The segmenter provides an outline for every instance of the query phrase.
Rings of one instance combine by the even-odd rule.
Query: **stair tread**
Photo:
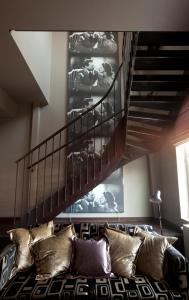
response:
[[[153,120],[158,120],[163,121],[165,122],[170,120],[172,118],[168,115],[166,115],[149,112],[150,113],[146,112],[130,111],[129,112],[129,116],[127,117],[132,118],[146,119]]]
[[[131,101],[130,103],[130,107],[148,108],[157,109],[164,111],[169,111],[173,110],[178,107],[179,107],[179,103],[177,102],[166,102],[160,101],[162,102],[152,101]]]
[[[185,82],[189,83],[189,75],[184,74],[180,74],[176,75],[176,74],[171,75],[166,75],[162,74],[162,75],[157,74],[153,74],[147,75],[149,74],[142,74],[140,75],[136,74],[138,75],[133,75],[133,81],[149,81],[166,82],[174,82],[174,83],[179,81],[179,83],[181,82]]]
[[[172,82],[166,81],[168,82],[146,81],[133,81],[132,84],[131,91],[175,91],[175,92],[179,91],[183,91],[187,90],[188,86],[189,86],[189,82]]]
[[[136,55],[138,57],[162,57],[160,58],[173,57],[175,58],[179,57],[183,57],[188,58],[189,56],[189,50],[158,50],[150,50],[146,49],[148,50],[137,50]]]
[[[128,132],[135,132],[146,135],[151,135],[156,137],[160,137],[161,135],[161,133],[157,131],[150,129],[144,128],[137,126],[129,126],[128,124]]]
[[[137,57],[136,56],[134,69],[137,70],[189,70],[189,57],[187,58],[182,57],[176,58],[158,58],[148,58],[150,57],[143,58]]]
[[[160,101],[173,102],[171,101],[175,102],[179,102],[177,101],[181,102],[182,101],[182,97],[178,96],[179,95],[173,96],[165,96],[153,95],[149,95],[145,96],[141,95],[133,96],[131,94],[130,99],[131,103],[133,101],[156,101],[156,102]]]
[[[171,127],[176,114],[177,109],[182,100],[181,96],[176,95],[179,91],[182,92],[188,88],[189,79],[189,75],[185,74],[172,74],[175,73],[181,73],[176,70],[186,71],[189,70],[189,49],[178,50],[173,46],[189,46],[189,33],[167,32],[140,32],[137,47],[135,63],[131,77],[132,84],[129,88],[130,96],[130,108],[128,116],[127,129],[127,138],[126,135],[126,123],[124,117],[116,128],[110,132],[108,130],[104,132],[104,136],[108,141],[100,156],[96,154],[77,160],[78,158],[72,158],[67,163],[68,174],[67,174],[65,188],[62,184],[56,191],[55,189],[46,197],[44,202],[38,203],[36,208],[32,209],[29,216],[29,220],[34,223],[40,219],[40,222],[45,222],[52,219],[101,182],[124,162],[128,162],[150,152],[156,151],[160,149],[166,128]],[[72,144],[67,151],[67,155],[75,151],[78,146],[78,152],[81,152],[81,146],[85,141],[85,137]],[[103,89],[87,87],[83,86],[83,95],[87,95],[90,91],[94,95],[102,96]],[[101,131],[102,127],[94,130],[95,137],[101,137]],[[83,133],[81,123],[77,128],[77,134]],[[172,46],[164,50],[159,49],[160,46]],[[68,132],[70,136],[76,137],[72,130]],[[93,138],[93,132],[92,135],[87,134],[87,138]],[[23,217],[23,220],[27,220],[28,214]],[[153,95],[156,90],[159,94]],[[143,95],[148,92],[149,90],[149,95]],[[75,92],[70,91],[70,95]],[[154,73],[159,70],[158,74]],[[147,74],[140,74],[143,72]]]
[[[189,45],[189,32],[154,32],[150,31],[152,32],[140,32],[139,35],[138,41],[138,45],[158,45],[156,46],[163,45],[169,45],[173,46],[173,45],[177,46],[182,45]]]

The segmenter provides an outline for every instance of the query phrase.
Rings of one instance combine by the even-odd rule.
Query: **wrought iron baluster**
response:
[[[82,150],[80,146],[79,164],[79,190],[81,190],[82,186],[81,178],[82,176],[82,161],[83,157],[82,159],[82,153],[81,155]],[[80,131],[82,134],[83,130],[83,125],[82,127],[83,123],[83,120],[81,115],[81,124],[79,125],[81,125],[80,129],[81,127]],[[82,140],[81,141],[82,143]]]
[[[86,181],[87,185],[89,181],[89,144],[88,146],[89,138],[89,131],[88,133],[89,126],[89,122],[88,117],[89,119],[89,114],[86,115],[87,119],[87,159],[86,174],[86,178],[87,176]]]
[[[16,225],[16,213],[17,199],[17,195],[18,181],[19,164],[19,162],[17,162],[16,165],[16,178],[15,191],[14,206],[14,218],[13,222],[15,228]]]
[[[65,163],[64,170],[65,168],[65,173],[63,177],[64,191],[64,200],[66,203],[67,199],[67,191],[68,187],[67,189],[68,185],[68,167],[69,163],[67,153],[68,149],[67,151],[67,147],[66,146],[65,153]]]
[[[100,117],[101,121],[100,120],[101,124],[100,126],[101,132],[101,137],[100,135],[101,143],[101,147],[100,145],[101,150],[100,153],[101,151],[100,160],[100,170],[102,173],[102,164],[103,150],[103,145],[102,141],[103,137],[103,126],[102,122],[103,114],[102,107],[102,103],[100,103],[100,111],[101,119]]]
[[[94,167],[93,172],[93,177],[95,180],[96,174],[96,169],[95,171],[96,167],[96,138],[95,123],[95,108],[93,111],[93,119],[94,133],[93,138],[94,142],[93,153],[93,169]]]
[[[23,159],[23,172],[22,185],[22,189],[21,204],[21,215],[22,221],[24,216],[25,210],[24,212],[25,208],[25,204],[24,202],[25,196],[25,188],[26,190],[25,181],[26,178],[25,173],[26,157]],[[24,223],[23,221],[23,225],[25,225]]]
[[[36,190],[36,194],[35,209],[35,220],[37,225],[38,219],[38,214],[37,216],[38,210],[38,193],[39,177],[39,166],[40,166],[38,162],[37,167],[37,177]],[[41,150],[40,146],[38,149],[38,153],[37,160],[39,163],[40,155],[40,148]]]
[[[33,156],[33,152],[31,151],[29,155],[29,168],[27,168],[29,173],[28,186],[28,204],[27,213],[28,217],[27,224],[29,227],[30,223],[30,217],[31,201],[31,183],[32,171],[33,171],[31,167],[32,163]]]
[[[60,200],[60,194],[59,196],[60,188],[60,160],[61,154],[61,150],[60,148],[58,155],[58,189],[57,194],[58,198],[57,199],[57,204],[59,208]],[[59,135],[59,149],[61,146],[61,132]]]
[[[54,138],[53,136],[52,143],[52,151],[51,166],[51,189],[50,204],[50,212],[52,212],[52,208],[53,194],[53,176],[54,160]]]
[[[45,158],[44,163],[43,178],[43,194],[42,199],[43,197],[42,211],[42,215],[44,219],[45,213],[45,199],[46,183],[46,164],[47,148],[47,141],[45,144]]]
[[[73,146],[72,157],[72,194],[74,194],[75,190],[75,172],[74,157],[74,148]],[[73,128],[73,139],[75,139],[75,123],[74,121]]]
[[[116,87],[117,79],[114,84],[113,91],[113,100],[114,98],[113,107],[113,112],[115,115],[116,111]],[[116,155],[116,143],[114,140],[113,146],[114,158]],[[114,129],[115,131],[116,123],[116,118],[114,115],[113,119],[113,123]],[[111,133],[112,135],[112,132]]]

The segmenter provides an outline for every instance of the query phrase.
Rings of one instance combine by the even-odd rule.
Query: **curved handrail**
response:
[[[124,112],[124,107],[117,112],[113,114],[109,117],[104,120],[99,124],[93,126],[89,129],[83,133],[82,133],[78,136],[74,137],[74,139],[70,140],[63,145],[57,148],[53,151],[49,153],[40,159],[38,160],[34,163],[28,166],[27,169],[33,168],[34,166],[43,161],[47,158],[51,156],[62,149],[65,148],[77,140],[79,140],[90,132],[94,130],[103,124],[107,122],[113,118],[114,118],[119,115],[123,112]]]
[[[82,108],[82,113],[71,115],[71,120],[65,125],[47,138],[31,149],[27,153],[17,160],[15,197],[14,206],[14,220],[16,220],[17,202],[19,198],[20,203],[24,203],[24,210],[28,217],[26,223],[37,222],[40,214],[45,217],[46,196],[50,196],[50,210],[52,213],[54,188],[56,187],[57,204],[58,208],[63,191],[66,202],[69,195],[71,196],[75,193],[75,189],[81,190],[83,179],[87,185],[90,177],[96,178],[97,172],[103,172],[103,166],[108,166],[110,162],[110,155],[115,159],[118,153],[114,142],[112,146],[112,152],[108,151],[108,143],[112,137],[113,131],[118,126],[118,122],[123,118],[127,119],[129,102],[129,95],[133,65],[133,56],[135,53],[135,35],[131,32],[123,33],[122,56],[122,62],[119,66],[110,86],[102,98],[95,104],[87,109]],[[125,102],[120,106],[121,100],[116,107],[117,96]],[[110,108],[108,109],[103,105],[109,101]],[[102,136],[100,132],[105,133],[105,129],[108,136]],[[82,178],[82,171],[84,167],[85,178]],[[38,210],[40,201],[42,211]],[[72,152],[79,148],[79,152]],[[127,122],[123,122],[127,127]],[[67,150],[62,152],[63,148]],[[22,209],[20,214],[23,215]],[[78,155],[80,155],[78,163]],[[100,137],[100,140],[95,140]],[[37,168],[32,168],[37,165]]]
[[[53,134],[51,135],[36,146],[34,147],[24,155],[16,161],[16,163],[20,162],[22,160],[33,152],[37,149],[41,147],[42,145],[46,143],[50,140],[55,136],[66,129],[80,119],[91,111],[93,110],[100,104],[105,100],[112,90],[114,86],[114,84],[119,75],[121,68],[122,70],[123,63],[124,62],[122,62],[119,67],[109,88],[105,94],[96,104],[92,106],[77,117],[72,120]]]

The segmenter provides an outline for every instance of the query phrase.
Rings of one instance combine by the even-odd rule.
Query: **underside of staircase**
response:
[[[29,226],[38,223],[42,223],[52,219],[99,184],[115,170],[121,166],[128,163],[137,158],[155,151],[159,151],[168,135],[171,131],[189,85],[189,34],[185,32],[147,32],[133,33],[124,33],[123,52],[123,63],[120,67],[111,86],[104,97],[96,104],[29,152],[17,161],[16,193],[15,198],[15,218],[20,210],[22,223]],[[111,115],[106,118],[101,115],[101,119],[96,124],[95,117],[95,110],[97,106],[102,113],[103,103],[113,96],[115,101],[119,94],[120,82],[124,83],[122,88],[124,100],[122,108],[118,111],[113,110]],[[94,137],[93,148],[83,151],[82,147],[90,137]],[[100,150],[97,154],[95,148],[95,137],[99,137]],[[105,140],[100,137],[100,132],[107,132]],[[83,124],[88,125],[85,131]],[[17,199],[21,200],[19,205]],[[90,120],[93,120],[92,126]]]

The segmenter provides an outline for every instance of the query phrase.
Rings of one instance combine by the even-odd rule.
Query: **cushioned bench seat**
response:
[[[188,265],[187,261],[182,254],[171,245],[165,252],[165,277],[166,281],[157,281],[143,274],[136,274],[136,279],[130,279],[113,276],[109,278],[90,278],[75,276],[69,274],[60,274],[44,281],[36,281],[35,278],[36,275],[34,266],[27,271],[17,273],[16,276],[7,282],[14,260],[15,248],[15,244],[10,244],[0,255],[1,276],[0,279],[0,288],[6,283],[0,292],[0,300],[47,299],[79,299],[112,299],[116,300],[123,299],[128,299],[132,300],[139,299],[158,300],[177,299],[188,300]],[[79,224],[74,224],[76,232],[79,237],[84,239],[97,238],[101,235],[104,229],[104,224],[84,223]],[[135,226],[126,224],[108,224],[112,227],[128,233],[132,235]],[[59,224],[55,224],[55,233],[68,225]],[[141,225],[142,230],[153,231],[153,227],[146,225]]]
[[[109,278],[103,278],[89,279],[85,278],[65,279],[66,276],[62,274],[54,277],[45,281],[35,281],[35,272],[28,271],[30,272],[19,272],[1,292],[1,299],[16,299],[14,300],[23,299],[92,299],[133,299],[183,299],[180,293],[172,288],[168,288],[165,283],[159,282],[148,278],[147,276],[137,275],[135,280],[131,279],[117,277]]]

